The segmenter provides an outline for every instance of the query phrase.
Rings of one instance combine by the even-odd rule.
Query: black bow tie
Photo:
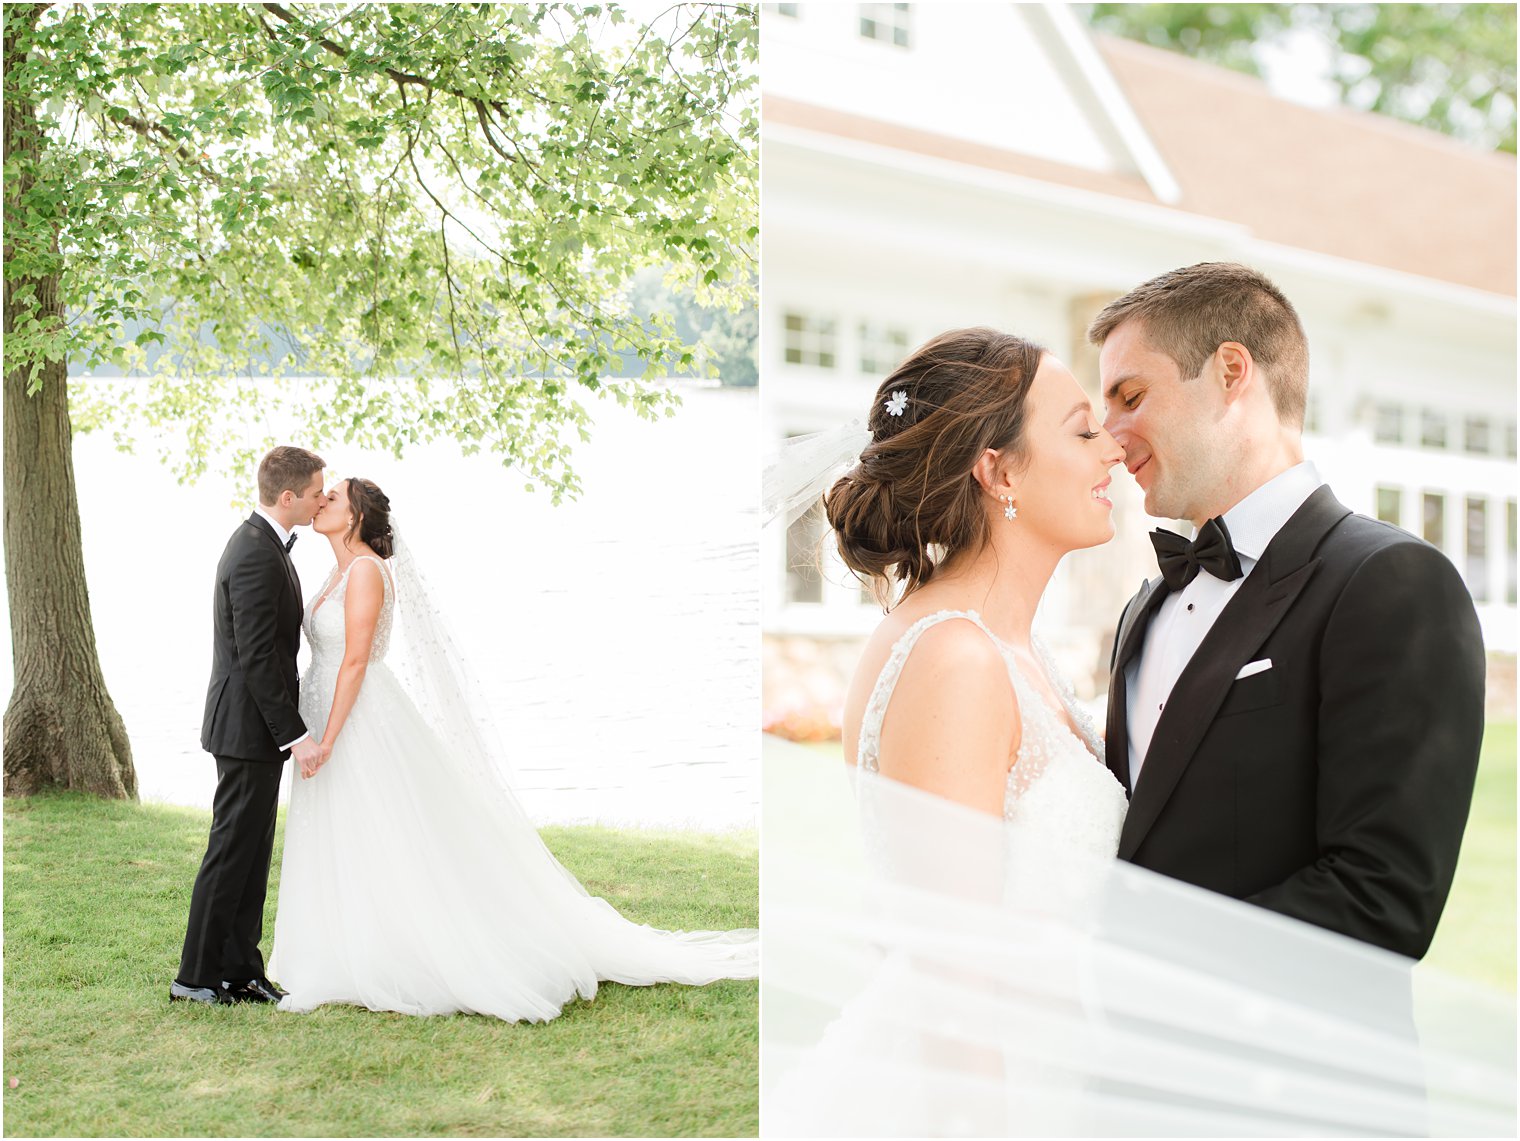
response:
[[[291,549],[296,541],[297,535],[293,532],[289,537],[285,545],[285,551],[288,553]]]
[[[1170,591],[1179,591],[1193,580],[1201,568],[1225,583],[1242,577],[1243,573],[1239,558],[1232,545],[1228,530],[1222,518],[1213,518],[1202,525],[1194,542],[1172,532],[1158,528],[1150,534],[1166,589]]]

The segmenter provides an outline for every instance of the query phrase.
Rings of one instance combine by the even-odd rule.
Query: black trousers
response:
[[[259,945],[275,831],[282,763],[217,756],[218,779],[208,846],[194,885],[177,982],[191,986],[215,987],[224,981],[239,982],[265,976]]]

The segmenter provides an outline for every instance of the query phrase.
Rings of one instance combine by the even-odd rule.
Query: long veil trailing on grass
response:
[[[442,612],[436,603],[417,558],[399,525],[392,524],[394,551],[389,564],[395,581],[396,619],[392,636],[395,644],[389,656],[402,683],[429,727],[444,742],[446,752],[491,786],[512,797],[510,758],[488,712],[489,705],[451,634]]]
[[[767,1136],[941,1135],[960,1136],[1081,1135],[1170,1136],[1515,1135],[1515,1000],[1417,966],[1408,959],[1114,860],[1084,860],[1035,848],[1006,822],[774,740],[766,744],[763,900],[766,926],[762,1008],[763,1129]]]

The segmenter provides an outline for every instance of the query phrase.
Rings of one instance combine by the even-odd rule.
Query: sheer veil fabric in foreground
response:
[[[600,980],[639,985],[667,982],[699,985],[723,978],[754,978],[759,970],[756,931],[667,932],[635,923],[586,890],[550,853],[511,790],[498,737],[408,548],[399,542],[395,559],[382,567],[384,602],[362,688],[327,764],[311,779],[292,783],[271,972],[289,992],[281,1009],[304,1011],[326,1003],[347,1003],[417,1015],[472,1011],[511,1020],[547,1020],[575,996],[592,997]],[[344,594],[356,562],[307,608],[306,631],[314,656],[301,685],[301,714],[317,737],[323,733],[345,647]],[[472,602],[459,602],[467,620]]]
[[[1114,860],[1089,858],[1025,835],[1010,824],[767,737],[765,760],[762,902],[766,921],[762,1014],[762,1129],[766,1136],[1288,1135],[1515,1135],[1515,1000],[1427,971],[1396,955]]]
[[[762,475],[761,526],[773,525],[779,519],[784,528],[820,502],[820,497],[839,476],[859,459],[860,453],[873,437],[864,418],[857,418],[828,430],[790,438],[768,457]]]

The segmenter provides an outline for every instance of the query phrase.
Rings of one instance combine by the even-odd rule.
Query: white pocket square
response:
[[[1240,669],[1236,676],[1236,681],[1272,669],[1273,661],[1269,658],[1248,663]]]

